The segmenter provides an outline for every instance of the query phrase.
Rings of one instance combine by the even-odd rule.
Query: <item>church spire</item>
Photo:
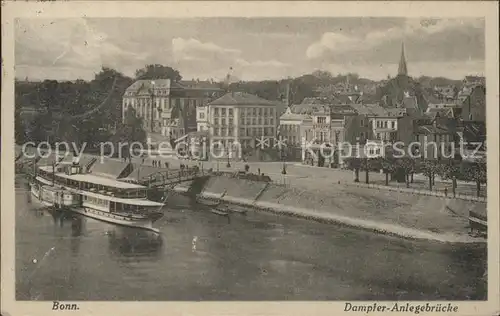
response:
[[[402,43],[401,53],[401,57],[399,63],[398,71],[398,75],[402,75],[407,76],[408,74],[406,61],[404,51],[404,43]]]

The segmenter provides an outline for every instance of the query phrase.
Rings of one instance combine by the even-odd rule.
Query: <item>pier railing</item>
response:
[[[188,170],[176,170],[160,171],[147,176],[147,178],[140,181],[141,184],[151,187],[159,187],[178,184],[182,182],[195,180],[196,179],[209,173],[207,173],[198,169],[192,169]]]

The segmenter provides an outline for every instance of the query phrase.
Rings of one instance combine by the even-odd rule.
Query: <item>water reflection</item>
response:
[[[139,229],[124,227],[111,227],[106,233],[109,243],[108,243],[110,252],[115,256],[132,257],[136,258],[145,257],[150,258],[155,257],[159,257],[163,244],[163,239],[160,235],[153,232],[146,231]]]

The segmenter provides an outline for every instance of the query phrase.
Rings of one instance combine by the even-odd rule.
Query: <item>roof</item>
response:
[[[422,126],[418,126],[416,132],[418,134],[430,135],[437,134],[449,134],[450,132],[448,129],[442,126],[426,125],[420,125]]]
[[[125,182],[111,179],[90,174],[80,174],[68,175],[64,173],[56,173],[56,175],[61,177],[77,181],[86,182],[106,186],[122,189],[138,189],[145,188],[144,186]]]
[[[477,141],[481,142],[485,140],[486,138],[486,126],[484,122],[470,121],[463,121],[463,136],[466,141]]]
[[[207,81],[192,80],[188,81],[184,80],[185,81],[173,82],[172,81],[171,88],[172,89],[182,89],[203,90],[208,90],[212,91],[214,90],[218,90],[222,91],[223,89],[221,88],[219,83]]]
[[[436,117],[434,116],[442,116],[440,117],[446,116],[450,113],[451,109],[449,108],[428,108],[425,113],[425,115]]]
[[[227,94],[209,103],[209,105],[226,106],[253,106],[257,105],[264,106],[277,106],[282,102],[276,101],[271,101],[258,97],[258,96],[242,92],[232,92]]]
[[[97,159],[97,160],[90,169],[90,173],[103,177],[107,177],[116,179],[122,176],[127,176],[123,174],[124,172],[129,165],[129,163],[115,160],[109,158],[101,157]]]
[[[307,114],[303,114],[293,113],[291,110],[291,108],[288,108],[285,113],[280,116],[280,121],[283,120],[302,121],[308,119],[310,119],[310,116]]]
[[[153,89],[153,85],[155,89],[169,89],[171,84],[171,83],[170,79],[155,79],[153,80],[138,80],[136,81],[126,89],[126,92],[135,92],[139,91],[143,87],[147,89]],[[152,84],[154,81],[154,85]]]
[[[353,108],[361,115],[380,117],[403,117],[406,113],[406,109],[396,108],[385,108],[381,106],[374,104],[354,104],[350,106]]]
[[[291,107],[291,112],[297,114],[308,114],[310,115],[315,112],[325,111],[329,111],[331,104],[332,106],[331,99],[324,97],[308,97],[303,99],[302,103],[293,105]]]

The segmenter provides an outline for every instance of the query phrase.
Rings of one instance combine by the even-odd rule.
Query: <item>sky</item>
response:
[[[401,52],[401,48],[404,43],[409,75],[415,77],[423,75],[459,79],[472,74],[484,75],[485,62],[485,20],[476,18],[454,19],[358,18],[344,18],[185,18],[181,19],[165,18],[123,18],[17,19],[15,26],[15,48],[16,78],[37,80],[50,79],[62,80],[91,79],[104,66],[113,68],[129,76],[133,76],[136,70],[147,64],[157,64],[167,65],[179,70],[184,79],[207,79],[222,80],[228,73],[242,80],[272,80],[298,76],[318,70],[327,70],[333,74],[358,73],[361,77],[377,80],[396,75]]]

